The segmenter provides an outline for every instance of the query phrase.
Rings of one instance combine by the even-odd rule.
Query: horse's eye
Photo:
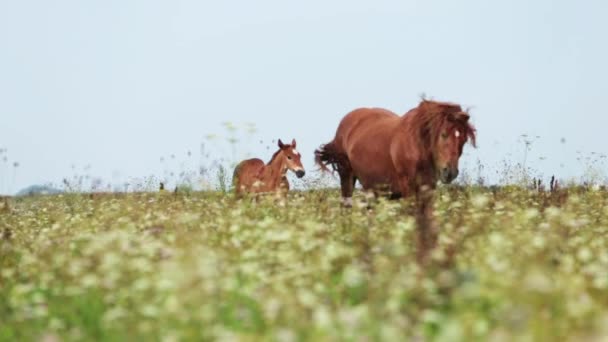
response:
[[[441,136],[444,140],[445,139],[448,137],[448,134],[444,132],[444,133],[441,134]]]
[[[290,156],[286,157],[290,160],[292,160],[292,157]]]

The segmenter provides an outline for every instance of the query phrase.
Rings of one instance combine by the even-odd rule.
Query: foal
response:
[[[268,164],[264,164],[262,160],[257,158],[245,160],[238,164],[234,170],[233,183],[237,196],[241,197],[244,193],[266,193],[270,192],[281,193],[286,193],[289,189],[289,185],[286,174],[289,169],[294,172],[298,178],[302,178],[306,174],[301,162],[301,155],[296,149],[296,142],[294,138],[291,144],[284,144],[279,138],[278,143],[279,150],[275,152]]]

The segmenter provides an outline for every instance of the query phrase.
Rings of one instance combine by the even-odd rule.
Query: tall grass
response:
[[[273,199],[239,201],[219,192],[110,194],[94,196],[74,194],[14,199],[9,210],[0,210],[0,341],[51,339],[76,340],[205,340],[209,339],[280,340],[429,340],[452,341],[489,340],[599,340],[608,337],[608,278],[604,270],[608,267],[608,191],[575,187],[556,194],[517,187],[494,188],[453,186],[439,188],[434,209],[442,232],[430,266],[423,270],[416,264],[414,219],[407,214],[409,203],[381,201],[369,212],[364,198],[357,196],[354,210],[341,209],[337,190],[320,190],[292,193],[285,207],[275,205]]]

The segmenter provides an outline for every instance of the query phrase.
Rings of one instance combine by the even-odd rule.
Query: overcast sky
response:
[[[465,163],[471,166],[479,159],[490,171],[504,160],[524,161],[523,133],[535,138],[526,162],[544,173],[568,177],[581,175],[585,168],[576,151],[588,157],[592,152],[608,154],[607,134],[608,26],[608,1],[513,0],[500,2],[479,0],[451,1],[316,1],[227,1],[135,1],[115,0],[93,1],[0,1],[0,148],[6,148],[7,163],[0,160],[0,192],[15,191],[32,183],[57,182],[90,166],[87,172],[108,181],[122,182],[129,177],[160,176],[168,166],[160,162],[161,156],[175,163],[199,163],[200,143],[207,143],[207,151],[219,153],[221,143],[206,140],[208,134],[226,135],[222,122],[231,122],[240,127],[252,121],[258,130],[248,141],[241,139],[236,146],[238,157],[248,153],[268,159],[272,152],[265,149],[274,138],[297,139],[307,168],[312,169],[312,151],[319,145],[332,139],[341,116],[360,106],[385,107],[401,114],[417,105],[421,94],[469,106],[479,135],[479,149],[467,149]]]

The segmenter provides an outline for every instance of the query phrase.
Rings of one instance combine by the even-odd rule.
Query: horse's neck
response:
[[[415,115],[419,114],[417,108],[414,108],[401,117],[399,122],[398,135],[399,142],[398,146],[402,148],[408,148],[407,155],[412,159],[416,160],[424,165],[420,167],[427,168],[429,167],[434,168],[433,160],[433,156],[431,152],[427,150],[422,146],[424,143],[419,137],[421,127],[415,123]],[[420,146],[416,149],[411,149],[412,146]]]
[[[282,158],[277,157],[269,164],[264,167],[262,174],[262,181],[269,187],[273,188],[278,186],[286,172]]]
[[[411,147],[420,144],[420,140],[417,135],[419,134],[418,127],[415,127],[412,119],[413,117],[413,109],[401,117],[398,125],[393,137],[399,140],[403,148],[407,147],[411,149]],[[411,156],[418,158],[421,156]],[[418,152],[417,150],[414,152]]]
[[[413,121],[414,121],[416,115],[419,114],[417,108],[414,108],[405,113],[404,115],[400,117],[400,123],[399,123],[402,129],[411,126]]]

